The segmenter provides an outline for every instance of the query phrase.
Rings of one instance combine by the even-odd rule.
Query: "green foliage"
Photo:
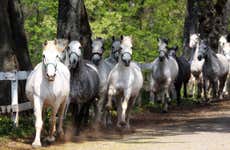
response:
[[[166,37],[170,39],[170,45],[177,45],[182,47],[182,43],[183,27],[185,14],[186,0],[132,0],[128,1],[118,0],[114,1],[106,0],[103,1],[99,0],[85,0],[86,7],[89,15],[91,28],[93,32],[93,37],[102,37],[106,39],[107,49],[111,49],[109,46],[111,42],[110,38],[114,35],[117,37],[120,37],[120,35],[132,35],[134,42],[134,59],[138,61],[152,61],[157,54],[157,37]]]
[[[11,138],[18,138],[27,137],[31,135],[35,132],[34,127],[33,119],[32,117],[28,117],[22,118],[21,116],[19,123],[19,127],[17,128],[15,128],[12,121],[10,117],[5,116],[1,116],[0,119],[0,125],[1,123],[0,130],[0,134],[1,138],[3,135],[4,137],[7,136]]]
[[[27,38],[29,43],[29,48],[31,59],[33,64],[36,64],[41,60],[42,46],[45,40],[49,40],[54,38],[55,36],[56,38],[57,19],[58,1],[56,0],[48,0],[50,1],[44,0],[22,0],[23,10],[24,10],[25,22],[25,29],[27,34]]]
[[[106,40],[106,55],[110,54],[109,53],[111,42],[111,38],[114,34],[118,38],[122,35],[130,35],[133,37],[134,45],[134,59],[138,61],[152,61],[157,54],[157,37],[166,37],[170,39],[170,45],[178,45],[182,48],[182,43],[183,27],[185,15],[186,0],[131,0],[127,1],[121,0],[85,0],[85,4],[87,9],[90,23],[93,34],[93,38],[102,37]],[[39,62],[41,58],[42,43],[46,40],[53,39],[56,34],[57,22],[58,0],[22,0],[25,17],[25,27],[29,43],[29,49],[33,64],[35,64]]]

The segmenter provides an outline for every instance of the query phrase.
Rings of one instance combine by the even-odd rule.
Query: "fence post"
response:
[[[18,100],[18,81],[16,77],[16,80],[11,80],[11,100],[12,98],[11,105],[13,110],[12,114],[12,118],[14,122],[14,124],[17,128],[18,126],[19,115]]]

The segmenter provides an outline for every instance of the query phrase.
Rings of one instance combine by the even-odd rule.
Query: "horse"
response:
[[[35,138],[32,144],[33,147],[40,147],[41,145],[40,136],[43,124],[42,115],[43,108],[46,106],[50,106],[52,109],[51,122],[51,126],[50,133],[47,139],[49,142],[53,142],[55,139],[54,135],[56,128],[56,114],[59,113],[58,127],[58,131],[59,135],[63,136],[64,132],[63,131],[63,116],[67,101],[70,90],[70,73],[67,67],[59,61],[59,54],[57,50],[55,45],[55,41],[46,41],[44,44],[42,58],[42,62],[38,64],[30,74],[27,79],[26,86],[26,94],[28,99],[33,103],[34,107],[35,122],[36,134]]]
[[[181,95],[180,91],[181,93],[182,84],[184,88],[183,94],[185,94],[182,96],[187,97],[187,85],[189,81],[191,73],[190,69],[190,65],[189,63],[184,56],[182,56],[178,57],[176,54],[177,50],[178,52],[178,48],[179,47],[175,46],[171,48],[169,48],[169,56],[173,57],[176,61],[178,65],[179,69],[179,72],[174,84],[175,86],[176,91],[177,95],[177,102],[178,106],[180,103]]]
[[[208,45],[206,40],[202,40],[199,46],[198,59],[200,61],[204,60],[204,63],[202,68],[203,78],[203,82],[204,96],[205,100],[208,100],[206,92],[206,81],[210,81],[209,82],[212,88],[212,93],[213,98],[216,98],[218,96],[221,100],[223,96],[223,90],[225,83],[229,70],[229,66],[227,58],[223,55],[221,54],[217,54],[213,51],[211,49]],[[217,92],[218,89],[218,94]]]
[[[132,60],[132,38],[129,36],[121,36],[121,50],[118,63],[115,66],[111,71],[108,78],[107,97],[106,109],[111,111],[112,105],[112,98],[116,96],[115,102],[116,100],[117,112],[118,114],[117,127],[121,128],[122,127],[129,129],[130,127],[130,113],[133,106],[143,84],[143,77],[141,71],[141,70]]]
[[[189,61],[191,68],[190,67],[191,73],[191,80],[195,81],[191,83],[192,90],[193,94],[192,94],[194,97],[195,93],[195,87],[197,84],[197,93],[198,93],[197,97],[199,98],[201,97],[202,87],[202,67],[204,63],[204,60],[200,61],[198,59],[198,54],[200,41],[199,34],[191,34],[190,37],[189,47],[192,49],[193,49],[193,52],[192,56]],[[194,52],[194,48],[195,50]]]
[[[222,35],[219,39],[218,44],[218,52],[219,54],[223,54],[223,48],[226,43],[227,43],[227,39],[226,38],[227,36],[226,35]]]
[[[228,60],[229,67],[230,67],[230,48],[230,43],[227,38],[229,38],[230,35],[226,36],[221,36],[221,38],[219,40],[219,45],[221,54],[223,54]],[[230,91],[229,93],[230,89],[230,68],[229,69],[229,71],[227,79],[225,84],[224,89],[223,91],[225,95],[229,95]]]
[[[104,123],[104,126],[106,123],[104,119],[105,115],[106,114],[102,114],[103,107],[105,102],[105,96],[107,91],[108,79],[109,74],[113,67],[109,61],[105,61],[103,58],[104,48],[104,42],[102,38],[98,38],[92,41],[92,57],[91,59],[94,64],[97,68],[99,73],[100,81],[100,95],[99,93],[100,98],[97,102],[96,111],[96,122],[99,123]],[[113,60],[114,57],[112,52],[111,60]]]
[[[98,71],[95,65],[89,61],[85,60],[82,58],[81,45],[79,41],[71,41],[68,46],[64,53],[65,54],[66,54],[65,58],[69,60],[69,67],[71,75],[70,82],[71,82],[70,89],[70,101],[74,107],[73,118],[74,116],[74,124],[77,128],[76,130],[76,134],[79,134],[79,130],[81,126],[83,120],[85,124],[86,123],[88,122],[89,112],[89,108],[96,103],[96,100],[99,99],[99,86],[100,80]]]
[[[163,112],[167,112],[168,110],[168,101],[169,103],[171,99],[170,94],[170,90],[171,92],[173,85],[174,87],[174,81],[175,81],[178,74],[178,69],[179,71],[178,65],[175,59],[170,56],[168,56],[168,49],[167,51],[168,40],[164,38],[158,38],[158,48],[159,56],[153,61],[152,65],[151,82],[150,81],[151,87],[151,91],[154,97],[154,99],[161,100],[161,101],[163,104]]]

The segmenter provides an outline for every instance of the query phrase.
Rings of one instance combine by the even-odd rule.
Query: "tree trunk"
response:
[[[91,42],[92,44],[91,37],[92,33],[91,32],[90,26],[88,21],[88,17],[85,6],[84,1],[85,0],[59,0],[58,20],[57,37],[58,38],[68,38],[70,41],[75,40],[80,40],[81,43],[84,50],[83,55],[85,59],[90,59],[92,54],[91,51]]]
[[[184,35],[184,43],[185,49],[184,53],[186,54],[190,54],[189,51],[191,51],[188,47],[189,38],[189,34],[195,32],[200,34],[201,39],[208,39],[209,43],[209,45],[216,53],[218,49],[218,41],[220,36],[227,33],[228,29],[229,13],[227,10],[229,10],[230,6],[229,7],[230,3],[229,0],[217,0],[215,4],[213,0],[199,0],[201,1],[193,0],[188,0],[187,3],[187,12],[188,10],[187,16],[185,20]],[[195,31],[191,30],[191,26],[195,26],[193,25],[197,26],[197,30],[195,27]],[[196,13],[193,9],[191,12],[192,7],[197,9]],[[197,19],[192,19],[192,17],[199,18]]]
[[[184,27],[184,40],[183,38],[184,56],[188,59],[190,59],[191,55],[191,50],[189,48],[189,40],[190,34],[195,33],[197,32],[198,28],[198,9],[197,5],[196,0],[187,0],[187,8],[185,20]]]
[[[19,0],[0,0],[1,9],[0,10],[0,65],[0,71],[9,71],[21,69],[24,70],[28,70],[32,69],[32,65],[30,61],[28,51],[26,38],[23,26],[23,22],[24,22],[21,9]],[[10,82],[8,81],[1,81],[0,84],[0,105],[3,104],[9,104],[11,99],[10,92]],[[21,87],[22,90],[25,87]]]

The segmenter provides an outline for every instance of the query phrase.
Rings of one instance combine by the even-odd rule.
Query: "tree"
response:
[[[20,5],[20,1],[18,0],[0,0],[1,7],[0,12],[0,35],[1,33],[0,40],[0,71],[10,71],[18,69],[25,70],[30,70],[32,69],[32,65],[30,61],[27,45],[27,42],[23,24],[24,21],[21,8]],[[10,96],[10,85],[8,81],[1,81],[0,86],[0,104],[9,102]]]
[[[216,52],[217,52],[218,46],[218,41],[220,36],[227,33],[228,29],[229,17],[230,1],[228,0],[216,0],[218,1],[210,0],[199,0],[201,1],[193,0],[187,0],[187,15],[185,20],[184,31],[184,44],[185,54],[189,54],[188,43],[188,37],[190,33],[195,33],[193,32],[200,33],[201,40],[202,39],[208,39],[209,43],[209,46]]]
[[[92,44],[91,37],[92,33],[91,32],[90,26],[88,21],[88,17],[85,6],[84,1],[85,0],[59,0],[58,19],[57,38],[68,38],[70,41],[75,40],[80,40],[81,43],[84,50],[84,51],[83,55],[85,59],[90,59],[91,57],[91,42]]]

